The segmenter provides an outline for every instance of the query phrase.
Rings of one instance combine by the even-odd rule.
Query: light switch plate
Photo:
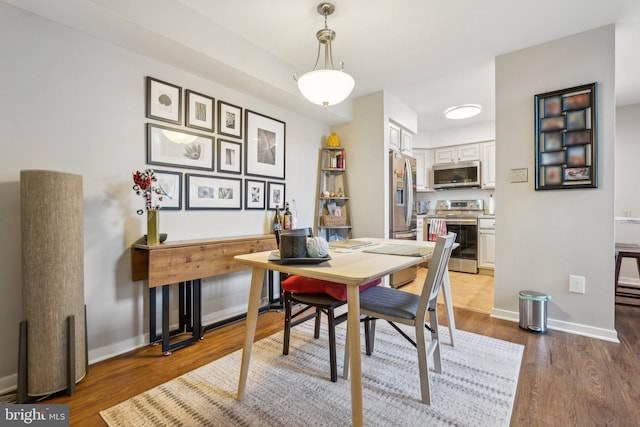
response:
[[[510,182],[512,183],[527,182],[528,180],[528,169],[526,168],[520,168],[518,169],[511,169],[510,172]]]

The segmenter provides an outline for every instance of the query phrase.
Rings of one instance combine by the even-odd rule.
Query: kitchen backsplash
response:
[[[489,201],[490,195],[493,195],[494,203],[497,209],[498,203],[495,194],[495,190],[469,189],[458,189],[454,190],[446,190],[431,192],[418,192],[416,195],[416,201],[430,201],[430,210],[434,209],[437,200],[469,200],[480,199],[484,200],[485,213],[488,213]]]

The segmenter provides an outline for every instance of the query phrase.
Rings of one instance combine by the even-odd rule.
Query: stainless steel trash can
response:
[[[519,327],[535,333],[547,333],[547,302],[552,298],[548,295],[534,291],[519,291],[519,311],[520,315],[519,320]]]

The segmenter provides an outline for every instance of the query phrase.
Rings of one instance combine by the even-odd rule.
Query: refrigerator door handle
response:
[[[405,160],[405,177],[406,175],[405,184],[406,188],[405,189],[406,199],[405,197],[406,202],[404,208],[405,212],[405,223],[408,228],[411,224],[413,203],[413,182],[412,171],[410,162],[407,157]]]

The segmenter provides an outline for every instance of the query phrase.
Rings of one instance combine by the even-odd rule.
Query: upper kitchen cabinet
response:
[[[400,141],[402,155],[403,154],[411,156],[412,154],[412,148],[413,134],[409,132],[404,129],[401,129],[401,143]]]
[[[436,148],[434,151],[434,164],[479,160],[481,155],[481,149],[480,144],[466,144],[464,145],[460,145]]]
[[[433,163],[433,149],[423,149],[417,148],[413,150],[413,156],[416,160],[416,191],[423,192],[432,191],[430,183],[431,167]]]
[[[394,122],[389,121],[388,125],[389,133],[389,149],[393,151],[398,151],[406,155],[412,155],[413,135],[411,132],[399,125]]]
[[[388,125],[389,127],[389,149],[395,151],[401,151],[401,128],[395,124],[390,121]]]
[[[482,183],[481,185],[483,189],[491,189],[495,188],[496,177],[495,168],[495,141],[491,141],[480,144],[482,145]]]

